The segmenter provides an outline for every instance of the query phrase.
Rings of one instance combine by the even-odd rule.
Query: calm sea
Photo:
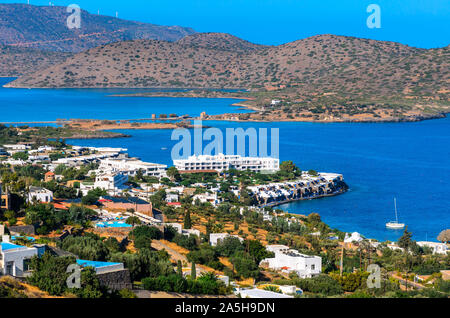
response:
[[[280,160],[292,160],[303,170],[314,169],[319,171],[342,173],[351,190],[340,196],[292,203],[281,206],[284,210],[294,213],[307,214],[317,211],[325,222],[338,229],[349,232],[357,231],[368,237],[383,240],[396,240],[403,232],[387,230],[384,224],[394,218],[393,197],[397,198],[399,219],[408,225],[416,240],[435,240],[440,231],[450,227],[450,118],[413,123],[352,124],[342,123],[323,124],[315,123],[258,123],[206,122],[206,124],[223,129],[230,127],[280,128]],[[228,99],[112,97],[108,95],[120,92],[132,92],[136,90],[80,90],[76,89],[50,90],[32,90],[0,88],[0,121],[53,120],[59,118],[86,118],[119,119],[148,118],[151,114],[170,113],[198,115],[203,111],[214,114],[239,110],[229,105],[237,101]],[[132,138],[95,140],[74,140],[73,144],[89,146],[107,146],[128,148],[130,155],[139,157],[146,161],[172,164],[170,152],[176,141],[171,141],[171,130],[133,130],[125,131]]]

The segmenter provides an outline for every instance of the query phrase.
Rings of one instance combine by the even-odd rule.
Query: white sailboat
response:
[[[395,210],[396,221],[393,221],[386,223],[386,227],[390,229],[402,229],[406,226],[405,225],[404,223],[400,223],[398,222],[398,218],[396,202],[396,198],[394,198],[394,202]]]

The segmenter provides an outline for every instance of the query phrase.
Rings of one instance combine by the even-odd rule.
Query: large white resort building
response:
[[[156,163],[150,163],[139,160],[135,158],[109,158],[101,160],[99,168],[100,170],[104,170],[119,171],[123,174],[130,176],[135,176],[140,170],[144,176],[150,176],[160,178],[166,176],[167,165],[160,164]]]
[[[174,166],[180,171],[203,171],[207,170],[224,171],[231,169],[242,170],[240,171],[249,170],[256,172],[275,172],[279,170],[279,159],[268,157],[244,157],[237,155],[229,155],[219,154],[214,156],[208,155],[191,156],[186,159],[182,159],[174,160]]]

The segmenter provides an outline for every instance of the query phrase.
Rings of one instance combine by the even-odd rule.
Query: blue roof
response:
[[[103,196],[101,197],[105,200],[113,201],[111,202],[116,203],[124,203],[143,204],[149,204],[149,202],[148,202],[136,197],[131,197],[127,198],[121,197]]]
[[[14,244],[5,242],[1,242],[1,247],[2,251],[6,251],[11,249],[26,248],[25,246],[16,245]]]
[[[34,242],[36,239],[34,237],[24,236],[11,236],[11,240],[14,241],[18,239],[24,239]]]
[[[95,268],[95,269],[109,266],[122,264],[121,263],[103,262],[97,261],[83,260],[79,260],[78,258],[77,263],[81,266],[86,267],[90,266]]]

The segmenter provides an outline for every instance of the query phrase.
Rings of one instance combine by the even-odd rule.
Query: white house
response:
[[[276,105],[280,104],[281,102],[281,100],[272,100],[271,103],[271,105],[275,106]]]
[[[344,243],[350,243],[357,242],[355,243],[362,241],[363,239],[359,233],[358,232],[354,232],[350,235],[347,234],[349,233],[346,233],[344,241]]]
[[[240,237],[236,235],[231,235],[227,233],[211,233],[209,238],[210,242],[210,245],[215,246],[221,241],[228,237],[234,237],[238,238],[240,242],[241,242],[245,241]]]
[[[179,195],[175,193],[168,193],[167,192],[165,201],[168,202],[178,202],[179,200]]]
[[[122,189],[125,183],[128,182],[128,176],[121,173],[106,173],[100,174],[96,177],[94,185],[94,188],[98,188],[106,190],[111,190]]]
[[[178,223],[164,223],[164,226],[170,226],[177,230],[178,233],[184,235],[188,236],[191,235],[195,235],[200,237],[201,233],[199,230],[195,229],[183,229],[182,226],[183,228],[182,224]]]
[[[250,289],[243,289],[237,288],[235,292],[236,295],[240,295],[242,299],[243,298],[271,298],[269,299],[278,298],[294,298],[294,296],[287,295],[280,293],[260,289],[256,288]]]
[[[281,270],[289,272],[295,272],[302,278],[308,278],[319,275],[322,270],[322,261],[321,257],[302,254],[295,250],[283,245],[269,245],[265,248],[269,251],[275,254],[274,258],[266,258],[260,262],[267,264],[269,268],[276,270]]]
[[[402,251],[403,253],[404,249],[400,247],[396,244],[394,243],[389,243],[391,244],[387,244],[387,248],[392,249],[390,250],[397,251],[395,250]]]
[[[38,255],[38,250],[34,247],[27,247],[13,244],[9,242],[9,236],[3,235],[3,242],[0,243],[0,274],[13,276],[16,277],[22,277],[27,276],[29,269],[29,261],[33,256]]]
[[[201,232],[199,230],[195,229],[182,229],[181,235],[182,234],[186,236],[195,235],[200,237]]]
[[[53,201],[53,192],[49,190],[44,188],[31,186],[29,189],[28,198],[28,202],[33,202],[33,200],[35,200],[42,203],[48,203]]]
[[[198,199],[201,203],[205,203],[208,202],[214,206],[217,206],[222,201],[218,196],[216,192],[212,193],[207,192],[205,193],[197,194],[193,196],[192,201],[193,204],[195,204]]]
[[[182,226],[183,228],[182,224],[178,223],[164,223],[164,226],[170,227],[169,226],[174,228],[175,229],[176,229],[179,234],[182,234]]]
[[[433,242],[427,241],[420,241],[416,243],[422,247],[428,247],[432,249],[434,255],[435,254],[441,254],[446,255],[448,251],[447,245],[444,243]]]

